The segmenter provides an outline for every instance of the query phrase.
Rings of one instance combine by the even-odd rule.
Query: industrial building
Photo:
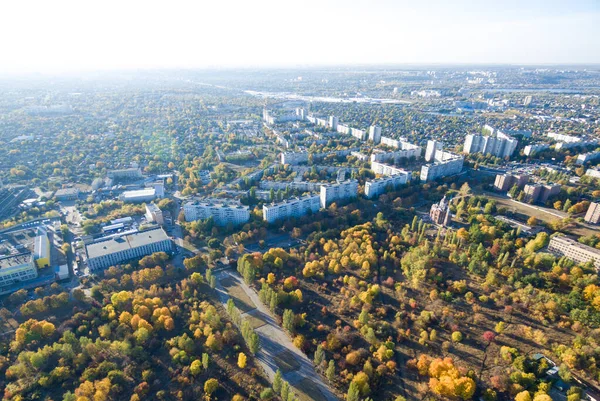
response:
[[[560,256],[564,256],[577,263],[583,264],[592,261],[596,268],[600,268],[600,250],[583,244],[576,241],[563,235],[556,235],[551,237],[548,247],[548,250],[553,253]]]
[[[356,198],[358,193],[358,181],[353,180],[346,181],[334,184],[323,184],[320,188],[320,199],[322,208],[326,208],[330,203],[336,200],[340,200],[351,199]]]
[[[88,259],[88,266],[91,272],[96,272],[121,263],[134,259],[138,259],[156,252],[171,252],[173,248],[171,240],[162,228],[153,229],[116,236],[105,237],[90,243],[86,244],[86,251]]]
[[[51,251],[51,245],[48,236],[48,234],[45,229],[39,227],[35,238],[34,249],[34,256],[35,262],[38,268],[48,267],[50,265]]]
[[[34,254],[26,253],[19,254],[2,257],[0,257],[0,294],[7,293],[12,291],[11,287],[19,283],[37,278],[38,274],[34,261]]]
[[[195,201],[186,203],[183,208],[186,221],[206,220],[212,217],[216,225],[222,226],[226,226],[229,224],[236,226],[243,224],[249,221],[250,215],[248,206],[244,206],[239,204],[230,204],[222,201],[210,200],[205,200],[203,201]]]
[[[592,202],[592,204],[591,202],[584,218],[585,221],[592,224],[598,224],[600,221],[600,203]]]
[[[158,198],[164,198],[164,185],[161,183],[156,183],[153,188],[148,188],[137,190],[128,191],[124,191],[119,197],[119,199],[125,202],[130,203],[138,203],[149,202],[154,200]]]
[[[388,189],[394,190],[401,185],[408,183],[410,179],[410,173],[405,171],[401,174],[397,174],[365,182],[365,196],[368,198],[374,198],[388,191]]]
[[[268,222],[271,223],[278,220],[284,219],[288,219],[292,217],[299,217],[305,215],[310,212],[315,213],[320,209],[320,195],[308,195],[301,197],[288,199],[281,202],[268,204],[263,205],[263,219]]]

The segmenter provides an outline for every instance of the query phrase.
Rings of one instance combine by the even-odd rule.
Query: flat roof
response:
[[[22,253],[20,254],[12,255],[0,258],[0,269],[13,267],[22,265],[31,262],[33,255],[29,253]]]
[[[118,236],[113,236],[109,238],[101,239],[86,245],[86,247],[88,258],[94,258],[139,247],[150,244],[160,242],[165,240],[169,240],[169,238],[165,231],[161,228],[154,229]]]
[[[147,196],[151,196],[155,195],[156,191],[153,187],[148,189],[132,190],[128,191],[124,191],[122,195],[125,197],[134,197]]]

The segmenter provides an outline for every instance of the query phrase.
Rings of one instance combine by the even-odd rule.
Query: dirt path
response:
[[[277,323],[269,309],[264,306],[253,289],[246,285],[236,272],[228,271],[221,271],[216,275],[217,281],[216,289],[220,299],[225,307],[228,300],[231,296],[237,304],[241,302],[246,306],[246,310],[241,310],[243,318],[249,319],[259,336],[261,347],[256,356],[271,381],[272,381],[278,368],[281,370],[283,378],[294,388],[296,393],[301,400],[330,401],[337,401],[338,399],[327,385],[315,371],[312,361],[293,345],[289,337]],[[248,309],[249,306],[255,308]]]

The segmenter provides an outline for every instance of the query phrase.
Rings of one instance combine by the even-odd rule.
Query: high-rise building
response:
[[[529,178],[526,174],[517,174],[507,173],[505,174],[500,174],[496,175],[494,186],[496,190],[504,192],[509,190],[515,185],[522,189],[527,183]]]
[[[590,204],[585,216],[584,220],[589,223],[596,224],[600,223],[600,203],[592,202]]]
[[[427,182],[432,181],[438,178],[459,174],[462,170],[464,161],[464,157],[461,155],[456,155],[449,152],[445,152],[441,150],[435,152],[434,162],[422,166],[420,176],[421,181]]]
[[[557,195],[560,191],[561,186],[557,184],[541,184],[534,183],[525,185],[523,190],[525,195],[525,202],[536,202],[543,203],[547,202],[550,197]]]
[[[402,185],[408,183],[410,179],[410,173],[404,171],[403,174],[398,174],[385,177],[368,181],[365,184],[365,196],[368,198],[375,198],[389,190],[387,189],[393,190]]]
[[[548,144],[534,144],[525,146],[523,151],[526,156],[531,156],[534,155],[534,154],[550,148]]]
[[[164,219],[162,211],[158,206],[153,203],[147,203],[145,207],[146,211],[145,216],[148,222],[155,222],[160,225],[164,225]]]
[[[600,250],[583,244],[576,241],[563,235],[556,235],[551,237],[548,247],[549,251],[557,255],[566,257],[574,262],[583,264],[591,261],[597,269],[600,268]]]
[[[381,141],[381,127],[374,125],[369,128],[369,140],[378,145]]]
[[[464,152],[468,154],[473,153],[477,153],[490,154],[496,157],[503,158],[510,157],[517,147],[518,141],[514,138],[490,127],[491,129],[491,135],[470,134],[465,137],[464,148]]]
[[[183,208],[186,221],[204,220],[212,217],[216,225],[223,226],[227,226],[229,223],[235,226],[246,223],[249,219],[250,215],[248,206],[225,203],[219,200],[206,200],[202,201],[194,201],[186,203]]]
[[[320,200],[322,208],[326,208],[332,202],[336,200],[340,200],[351,199],[356,198],[358,193],[358,183],[355,179],[346,181],[334,184],[323,184],[320,189]]]
[[[335,131],[337,131],[337,128],[339,121],[338,117],[331,115],[333,116],[329,116],[328,124],[329,128]]]
[[[409,175],[409,173],[403,169],[390,165],[382,163],[371,161],[371,170],[376,174],[387,176],[398,175],[405,175],[405,174]]]
[[[263,219],[268,222],[271,223],[278,220],[284,219],[288,219],[292,217],[299,217],[308,214],[309,212],[316,213],[320,208],[320,195],[316,194],[317,195],[308,195],[296,198],[288,199],[281,202],[263,205]]]
[[[438,225],[447,226],[450,220],[451,215],[448,202],[444,196],[440,202],[433,204],[430,210],[430,216],[433,222]]]
[[[433,160],[437,151],[443,149],[443,145],[441,142],[434,140],[428,140],[425,155],[425,161],[429,162]]]

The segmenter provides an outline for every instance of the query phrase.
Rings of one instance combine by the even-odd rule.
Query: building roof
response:
[[[224,202],[222,201],[216,201],[207,199],[205,200],[199,200],[193,201],[186,203],[186,206],[201,206],[215,208],[221,208],[236,209],[240,210],[249,209],[249,207],[245,205]]]
[[[59,189],[55,192],[55,196],[75,195],[79,194],[79,189],[77,188],[61,188],[63,189]]]
[[[153,196],[157,193],[156,192],[155,188],[147,188],[149,189],[144,189],[127,191],[123,192],[122,196],[125,198],[149,197]]]
[[[0,258],[0,269],[8,268],[23,265],[31,262],[33,255],[29,253],[22,253],[20,254],[12,255]]]
[[[156,204],[152,203],[148,203],[146,204],[146,208],[149,212],[154,213],[156,213],[160,211],[160,209]]]
[[[154,243],[160,242],[165,240],[169,240],[168,236],[162,228],[153,229],[129,234],[121,236],[116,236],[106,239],[102,239],[86,245],[86,247],[88,258],[95,258],[135,248]]]

